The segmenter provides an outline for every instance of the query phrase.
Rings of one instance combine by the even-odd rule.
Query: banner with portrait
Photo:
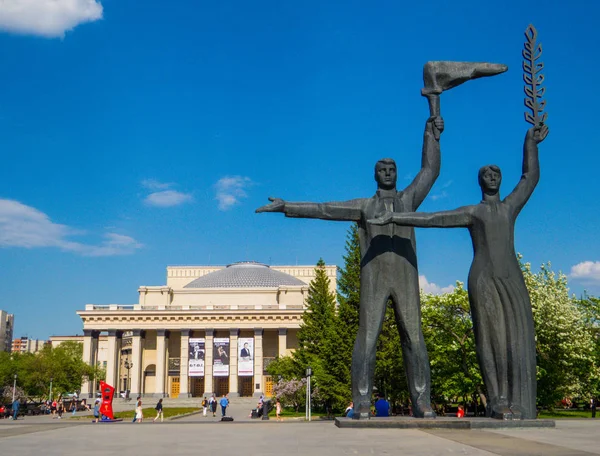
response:
[[[214,338],[213,363],[213,376],[229,376],[230,352],[230,338]]]
[[[253,376],[254,370],[254,338],[238,338],[238,376]]]
[[[205,374],[204,370],[205,362],[205,338],[189,338],[189,342],[188,375],[192,377],[203,377]]]

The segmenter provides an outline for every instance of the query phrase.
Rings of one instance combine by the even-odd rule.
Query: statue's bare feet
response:
[[[413,411],[413,416],[417,418],[435,418],[436,414],[431,405],[427,404],[417,404]]]
[[[492,418],[504,420],[513,420],[513,413],[511,409],[508,404],[508,400],[501,398],[496,401],[492,401],[491,408],[491,412],[490,417]]]
[[[519,405],[514,404],[512,405],[511,405],[510,409],[513,415],[513,419],[516,420],[520,420],[524,419],[525,414],[523,410]]]
[[[371,406],[370,402],[366,401],[354,401],[354,412],[351,419],[361,420],[368,419],[370,418],[370,410]]]

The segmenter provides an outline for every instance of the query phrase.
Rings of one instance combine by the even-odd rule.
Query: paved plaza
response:
[[[3,454],[42,455],[108,455],[112,454],[177,455],[196,455],[208,452],[223,455],[245,455],[249,454],[286,456],[293,455],[398,455],[542,455],[546,456],[565,455],[573,456],[599,454],[600,420],[558,420],[555,429],[465,430],[338,429],[331,421],[316,420],[309,423],[297,420],[288,420],[283,422],[254,420],[248,418],[245,405],[232,407],[231,412],[236,422],[219,422],[218,418],[207,417],[197,414],[162,423],[152,423],[151,418],[141,424],[133,424],[129,421],[109,424],[92,424],[87,418],[77,421],[68,419],[54,420],[48,416],[27,418],[18,421],[0,420],[0,448]]]

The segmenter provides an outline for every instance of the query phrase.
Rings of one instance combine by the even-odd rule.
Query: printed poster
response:
[[[254,370],[254,338],[238,338],[238,376],[253,376]]]
[[[229,376],[230,352],[230,338],[214,338],[213,365],[213,376]]]
[[[188,375],[192,377],[203,377],[205,373],[204,374],[205,352],[205,338],[189,338],[189,350],[188,371]]]

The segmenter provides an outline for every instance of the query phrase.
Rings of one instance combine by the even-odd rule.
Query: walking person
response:
[[[282,421],[281,415],[282,409],[281,403],[280,403],[279,399],[277,399],[276,406],[276,420],[278,421]]]
[[[64,411],[64,404],[62,399],[60,399],[58,403],[57,408],[58,419],[62,419],[62,415]]]
[[[14,401],[13,400],[12,407],[12,418],[13,420],[17,420],[20,407],[20,401],[18,395]]]
[[[137,405],[135,411],[135,421],[141,423],[143,420],[143,416],[142,403],[141,399],[137,401]]]
[[[226,415],[226,410],[229,403],[229,401],[226,394],[224,394],[220,401],[221,408],[222,412],[222,417],[225,417]]]
[[[95,419],[95,423],[97,423],[99,422],[100,414],[99,410],[100,408],[100,400],[98,399],[96,399],[93,410],[93,415]]]
[[[140,405],[141,407],[141,396],[138,396],[136,400],[136,410],[135,408],[136,413],[134,413],[134,417],[132,421],[134,424],[137,420],[137,409]]]
[[[216,415],[217,402],[215,397],[213,393],[209,401],[210,409],[212,412],[214,418]]]
[[[204,396],[204,398],[202,402],[203,414],[204,418],[205,417],[207,416],[207,412],[208,402],[206,398],[206,396]]]
[[[160,421],[163,422],[163,403],[162,405],[163,399],[161,398],[158,402],[155,408],[156,412],[157,410],[157,414],[156,416],[153,420],[153,422],[157,422],[156,421],[160,416]]]

